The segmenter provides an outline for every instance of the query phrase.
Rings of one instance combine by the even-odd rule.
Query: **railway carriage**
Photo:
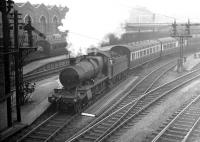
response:
[[[164,55],[172,54],[178,52],[178,50],[179,44],[177,40],[171,37],[167,37],[165,38],[159,38],[158,41],[159,41],[161,45],[161,51],[162,49],[161,56],[166,56]],[[186,46],[186,43],[185,44]]]
[[[129,68],[132,69],[140,65],[145,63],[146,62],[150,62],[148,61],[153,60],[159,57],[160,57],[161,46],[159,42],[155,40],[147,40],[149,41],[136,42],[129,44],[125,46],[113,46],[111,49],[111,51],[113,51],[121,55],[126,55],[128,57],[129,63]]]

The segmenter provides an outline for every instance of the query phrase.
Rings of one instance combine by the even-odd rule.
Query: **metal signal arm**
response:
[[[46,39],[46,38],[45,34],[44,34],[35,28],[30,24],[29,23],[24,26],[24,30],[29,31],[27,32],[32,32],[33,31],[34,32],[41,37],[45,39]]]
[[[32,32],[34,32],[38,35],[44,39],[46,39],[46,38],[45,34],[41,32],[32,26],[31,21],[31,19],[29,15],[28,17],[28,23],[24,25],[24,30],[27,31],[28,35],[28,42],[30,47],[33,47],[33,37]]]

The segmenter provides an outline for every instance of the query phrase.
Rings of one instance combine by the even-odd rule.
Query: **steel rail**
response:
[[[144,109],[146,109],[149,105],[153,104],[157,99],[158,100],[167,94],[174,90],[174,89],[179,87],[196,78],[197,77],[199,77],[200,75],[197,75],[191,79],[187,80],[184,82],[180,84],[180,82],[177,83],[179,83],[178,86],[174,87],[172,87],[174,88],[169,90],[161,96],[157,96],[157,98],[155,101],[155,99],[150,103],[144,107],[143,108],[142,110],[142,107],[139,111],[138,110],[136,114],[135,112],[135,115],[130,116],[126,121],[126,122],[134,116],[143,110]],[[118,124],[119,127],[119,123],[123,124],[120,122],[123,117],[120,117],[120,118],[117,123],[113,123],[115,124],[109,127],[107,131],[104,130],[104,133],[99,136],[96,140],[97,141],[101,141],[101,140],[106,138],[109,135],[107,134],[105,138],[105,134],[109,132],[113,127],[113,126],[117,126],[115,125]],[[147,94],[149,94],[156,91],[162,91],[160,90],[163,86],[165,86],[171,84],[171,82],[168,83],[167,83],[163,85],[162,86],[162,87],[159,87],[158,87],[155,89],[146,94],[145,94],[138,99],[137,100],[136,104],[142,103],[141,102],[141,100],[144,99],[145,101],[145,96],[151,96]],[[87,130],[83,132],[76,137],[69,141],[73,141],[78,138],[79,138],[86,133],[88,133],[88,131],[94,128],[94,127],[99,125],[100,123],[100,122],[96,124],[91,127]],[[173,81],[174,82],[179,80],[179,79],[181,80],[182,78],[190,76],[193,72],[194,74],[200,70],[197,70],[192,72],[186,74],[186,75],[180,77]],[[100,121],[103,122],[103,120],[107,119],[108,117],[107,117]],[[112,115],[114,114],[110,115],[109,116],[109,117],[114,116]],[[153,95],[157,95],[158,92],[155,94]],[[148,102],[150,101],[148,100],[147,100]],[[118,112],[121,110],[117,111]],[[131,110],[130,108],[129,110]],[[128,110],[127,112],[129,112]],[[117,128],[119,128],[118,126]]]
[[[162,131],[157,134],[152,141],[153,142],[154,142],[158,141],[159,137],[160,139],[161,137],[167,130],[172,124],[174,124],[177,119],[181,117],[181,115],[185,113],[192,105],[198,101],[199,101],[200,97],[200,95],[199,95],[194,99],[184,108],[178,113],[180,114],[178,114],[174,117],[175,118],[171,120],[169,124],[168,122],[168,125],[163,128]],[[185,142],[190,134],[191,134],[192,131],[196,125],[200,120],[200,114],[199,117],[192,126],[188,132],[183,139],[182,142]]]
[[[163,91],[165,92],[160,94],[162,95],[159,95],[158,94],[157,91],[155,95],[157,95],[159,96],[158,97],[154,99],[150,102],[151,101],[146,101],[147,103],[148,104],[144,103],[142,104],[146,104],[146,105],[134,113],[132,115],[132,112],[128,112],[127,114],[127,118],[124,119],[126,120],[121,121],[123,122],[118,121],[117,126],[114,128],[110,128],[111,131],[109,132],[110,131],[105,132],[105,133],[102,137],[98,139],[98,141],[102,141],[104,140],[118,129],[124,125],[129,121],[138,115],[146,109],[152,105],[168,94],[178,88],[195,79],[197,78],[195,77],[200,77],[200,75],[196,75],[198,76],[193,77],[190,79],[183,82],[182,82],[176,86],[175,86],[169,90],[167,91]],[[149,96],[150,98],[151,93],[155,91],[160,89],[160,87],[164,87],[165,85],[165,84],[161,86],[156,88],[148,93],[143,95],[143,97],[142,95],[140,99],[139,97],[138,103],[140,103],[141,99],[142,99],[147,96],[147,97]],[[190,73],[185,75],[184,75],[178,78],[171,82],[177,81],[177,79],[179,79],[188,75],[190,75]],[[136,106],[131,107],[133,108]],[[196,70],[199,71],[200,71],[200,70]],[[196,72],[195,70],[194,72]],[[191,73],[193,73],[192,71]],[[171,83],[170,81],[169,83]],[[166,84],[168,84],[167,82]]]
[[[184,108],[174,117],[175,118],[171,120],[169,124],[168,122],[168,125],[163,128],[162,131],[157,134],[152,141],[153,142],[155,142],[159,140],[164,133],[168,130],[171,125],[175,124],[177,119],[182,117],[180,116],[185,113],[189,108],[193,106],[193,104],[197,102],[198,100],[199,102],[200,96],[199,94],[195,99],[194,99]],[[184,139],[180,141],[185,142],[186,142],[186,141],[194,129],[196,125],[200,122],[200,113],[199,116],[197,120],[195,120],[194,124],[193,124],[187,133],[183,138]]]
[[[27,140],[30,141],[36,141],[38,140],[46,142],[50,140],[53,136],[57,134],[57,132],[61,130],[61,129],[72,121],[76,115],[75,116],[65,115],[60,118],[58,117],[60,117],[58,112],[56,112],[45,120],[35,127],[25,135],[16,141],[18,142],[22,142]],[[52,127],[50,128],[54,131],[50,132],[50,129],[43,130],[42,128],[46,128],[44,127]],[[38,134],[36,138],[35,137],[35,133]],[[56,121],[59,119],[61,119],[60,121]],[[59,124],[59,125],[56,124],[60,123]],[[40,130],[41,128],[42,130]],[[51,122],[52,121],[54,122]]]
[[[189,131],[182,141],[182,142],[186,142],[189,138],[189,137],[195,129],[195,128],[198,124],[200,121],[200,115],[199,117],[196,122],[195,122],[193,126]]]
[[[111,113],[110,115],[117,111],[118,110],[120,110],[124,108],[125,107],[127,106],[125,104],[124,107],[122,106],[118,109],[114,110],[114,112],[112,113],[109,111],[111,110],[118,104],[127,96],[134,90],[134,88],[138,87],[142,83],[151,75],[156,71],[164,67],[166,67],[166,65],[171,65],[161,73],[161,75],[156,74],[157,76],[156,75],[156,80],[152,81],[154,82],[143,91],[146,92],[147,92],[148,89],[149,91],[152,86],[157,80],[158,79],[164,74],[175,66],[174,64],[174,60],[172,61],[171,61],[164,65],[158,67],[151,72],[149,73],[137,83],[136,84],[136,85],[129,90],[124,96],[123,98],[120,98],[116,104],[112,106],[105,112],[99,117],[91,123],[90,123],[88,127],[82,129],[79,133],[75,135],[71,138],[68,140],[72,139],[82,132],[87,130],[87,129],[93,125],[97,124],[103,117],[104,116],[109,112]],[[127,102],[126,104],[128,105],[133,103],[137,101],[137,98],[132,101]]]
[[[17,140],[17,142],[20,142],[33,132],[41,126],[52,118],[59,113],[57,112],[56,112],[49,117],[43,121],[38,125],[31,130],[26,134],[24,136]]]
[[[132,87],[126,90],[129,90],[124,94],[126,95],[124,95],[118,99],[114,99],[113,102],[115,103],[110,103],[113,105],[111,106],[106,110],[86,127],[80,130],[80,131],[70,138],[69,139],[69,140],[74,138],[72,137],[74,137],[87,129],[105,117],[106,115],[111,113],[115,111],[110,112],[115,108],[113,107],[115,107],[127,97],[132,91],[147,79],[147,78],[158,70],[172,63],[175,63],[176,60],[173,60],[163,65],[157,66],[154,70],[149,73],[148,73],[141,79]],[[157,76],[156,78],[150,86],[146,89],[143,91],[145,92],[149,91],[153,85],[157,80],[158,79],[164,74],[175,66],[176,65],[173,65],[171,66],[166,70],[160,74],[161,75],[156,74]],[[136,99],[133,100],[136,101]]]

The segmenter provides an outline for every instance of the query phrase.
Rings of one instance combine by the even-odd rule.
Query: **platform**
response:
[[[58,79],[58,75],[47,79],[40,81],[36,83],[36,89],[32,95],[30,102],[29,102],[21,107],[21,123],[17,123],[12,127],[8,129],[1,133],[0,134],[0,141],[6,138],[20,130],[29,125],[39,117],[50,105],[50,104],[48,101],[48,96],[50,96],[53,91],[53,89],[58,87],[59,85],[57,81]],[[17,116],[16,115],[15,109],[13,109],[13,117]],[[15,117],[14,119],[16,119]]]
[[[44,65],[48,63],[61,60],[66,59],[67,59],[67,56],[65,55],[61,55],[59,56],[53,57],[40,60],[32,62],[28,64],[23,67],[23,74],[26,74]]]

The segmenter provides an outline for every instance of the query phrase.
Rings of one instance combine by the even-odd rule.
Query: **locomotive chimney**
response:
[[[76,58],[69,58],[70,64],[71,65],[75,65],[76,63]]]

